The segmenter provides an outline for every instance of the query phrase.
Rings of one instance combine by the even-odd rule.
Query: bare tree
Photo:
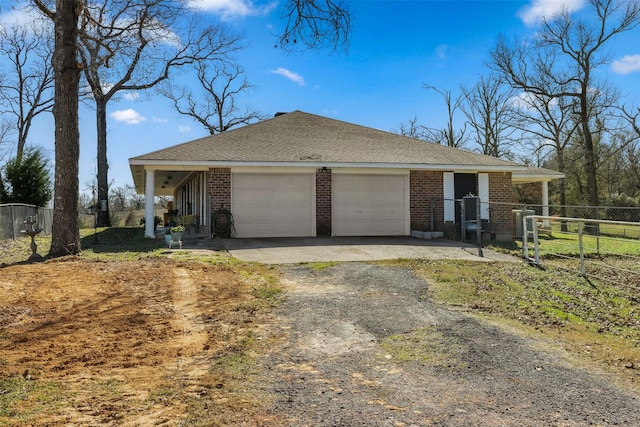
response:
[[[550,19],[542,19],[540,31],[532,42],[516,43],[512,47],[502,38],[492,53],[492,67],[499,71],[513,87],[537,95],[556,98],[567,97],[574,100],[574,108],[581,127],[584,167],[588,192],[588,203],[594,206],[599,205],[596,153],[592,128],[595,110],[593,103],[608,104],[602,99],[611,95],[604,88],[607,84],[597,83],[594,71],[600,66],[608,63],[609,59],[603,50],[611,39],[621,33],[631,30],[640,24],[640,3],[636,0],[623,1],[613,0],[589,0],[595,14],[593,21],[572,18],[566,8]],[[554,92],[550,93],[548,88],[553,88]]]
[[[330,0],[287,0],[284,4],[282,11],[282,16],[285,26],[279,37],[279,44],[283,49],[292,50],[299,46],[311,49],[329,47],[334,50],[342,49],[347,50],[351,29],[351,20],[349,11],[343,2]]]
[[[522,131],[532,136],[538,143],[535,151],[539,152],[549,148],[553,151],[558,171],[563,173],[567,171],[565,156],[566,149],[572,142],[580,124],[573,112],[573,103],[568,103],[568,99],[563,97],[557,98],[540,95],[525,93],[514,99],[515,111],[522,120],[513,121]],[[566,183],[564,177],[558,181],[558,185],[561,209],[561,216],[566,216]]]
[[[246,78],[242,76],[243,70],[239,65],[215,64],[200,63],[196,64],[198,81],[200,85],[201,92],[200,97],[190,89],[184,88],[175,88],[168,84],[161,92],[174,103],[176,110],[181,114],[191,117],[201,124],[212,135],[222,132],[237,126],[266,118],[267,117],[247,107],[242,112],[238,106],[236,97],[249,91],[251,87]]]
[[[51,244],[49,256],[60,256],[79,253],[81,249],[80,244],[78,220],[78,207],[79,137],[79,123],[78,119],[79,85],[81,66],[77,60],[78,17],[82,12],[82,3],[78,0],[56,0],[55,12],[40,0],[32,0],[36,7],[54,22],[55,45],[52,60],[55,84],[54,93],[55,102],[53,108],[55,124],[55,164],[54,201]]]
[[[487,77],[481,76],[480,80],[470,89],[462,88],[466,103],[461,107],[474,134],[475,141],[483,154],[495,157],[511,157],[511,147],[514,142],[513,135],[517,132],[512,122],[513,114],[513,105],[511,101],[514,92],[504,86],[496,76],[491,75]]]
[[[427,128],[425,126],[418,124],[418,119],[415,115],[414,118],[409,120],[406,124],[402,122],[399,126],[397,133],[401,135],[416,139],[422,139],[420,140],[430,141],[430,140]]]
[[[208,64],[226,60],[226,56],[236,48],[240,36],[233,35],[223,26],[203,26],[194,21],[196,15],[191,14],[188,20],[180,19],[189,13],[182,3],[169,0],[110,0],[100,3],[90,3],[80,21],[80,56],[84,65],[84,75],[91,90],[91,95],[96,105],[97,135],[97,170],[98,198],[101,202],[101,208],[98,214],[98,226],[110,226],[108,202],[107,122],[106,111],[108,102],[119,92],[150,89],[168,78],[172,69],[199,63]]]
[[[50,112],[53,105],[53,71],[50,66],[53,52],[51,29],[38,17],[27,25],[16,23],[0,27],[0,55],[10,66],[0,82],[0,114],[12,117],[10,120],[11,126],[16,134],[16,158],[20,158],[24,150],[29,132],[34,119],[39,115],[45,112]]]
[[[442,145],[446,145],[450,147],[461,148],[466,144],[467,140],[466,131],[466,122],[461,129],[455,131],[454,124],[455,113],[462,108],[465,98],[463,94],[453,99],[450,90],[442,90],[430,85],[424,85],[425,89],[432,90],[441,95],[447,108],[447,120],[446,127],[441,129],[435,128],[426,128],[429,134],[429,139]]]

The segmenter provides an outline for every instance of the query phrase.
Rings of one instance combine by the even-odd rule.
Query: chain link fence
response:
[[[24,237],[21,231],[25,229],[25,221],[29,217],[33,217],[38,221],[34,224],[34,228],[42,230],[42,234],[47,235],[51,235],[52,223],[52,209],[48,208],[38,207],[34,205],[20,204],[0,204],[0,240],[15,239]]]
[[[601,220],[585,218],[576,218],[532,215],[522,217],[522,257],[541,267],[552,266],[577,271],[582,277],[593,278],[635,289],[640,289],[640,222]]]

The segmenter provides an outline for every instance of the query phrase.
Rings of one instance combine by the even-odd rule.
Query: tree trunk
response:
[[[77,61],[77,35],[78,13],[82,5],[77,0],[57,0],[54,23],[55,39],[55,48],[52,62],[55,78],[55,103],[53,109],[55,124],[55,174],[53,220],[52,225],[52,239],[49,255],[53,257],[79,253],[81,249],[80,244],[78,221],[78,200],[79,144],[78,103],[80,68]]]
[[[111,227],[110,220],[108,198],[108,171],[107,148],[107,122],[106,113],[107,99],[100,97],[96,97],[97,142],[97,193],[98,197],[97,204],[97,227]]]

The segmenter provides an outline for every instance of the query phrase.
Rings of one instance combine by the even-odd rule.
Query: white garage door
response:
[[[336,236],[364,236],[409,235],[408,194],[408,178],[404,175],[342,175],[336,174],[332,176],[333,192],[332,207],[333,211],[332,224],[332,234]]]
[[[237,233],[237,237],[280,237],[313,236],[313,215],[314,203],[313,196],[314,174],[232,174],[232,212]]]

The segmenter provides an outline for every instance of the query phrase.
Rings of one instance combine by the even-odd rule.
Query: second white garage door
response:
[[[237,237],[284,237],[313,236],[314,186],[314,174],[232,174],[232,211],[237,232]]]
[[[368,236],[409,235],[408,195],[409,191],[408,179],[407,175],[377,175],[333,174],[332,179],[333,187],[332,208],[333,212],[332,221],[332,234],[336,236]]]

